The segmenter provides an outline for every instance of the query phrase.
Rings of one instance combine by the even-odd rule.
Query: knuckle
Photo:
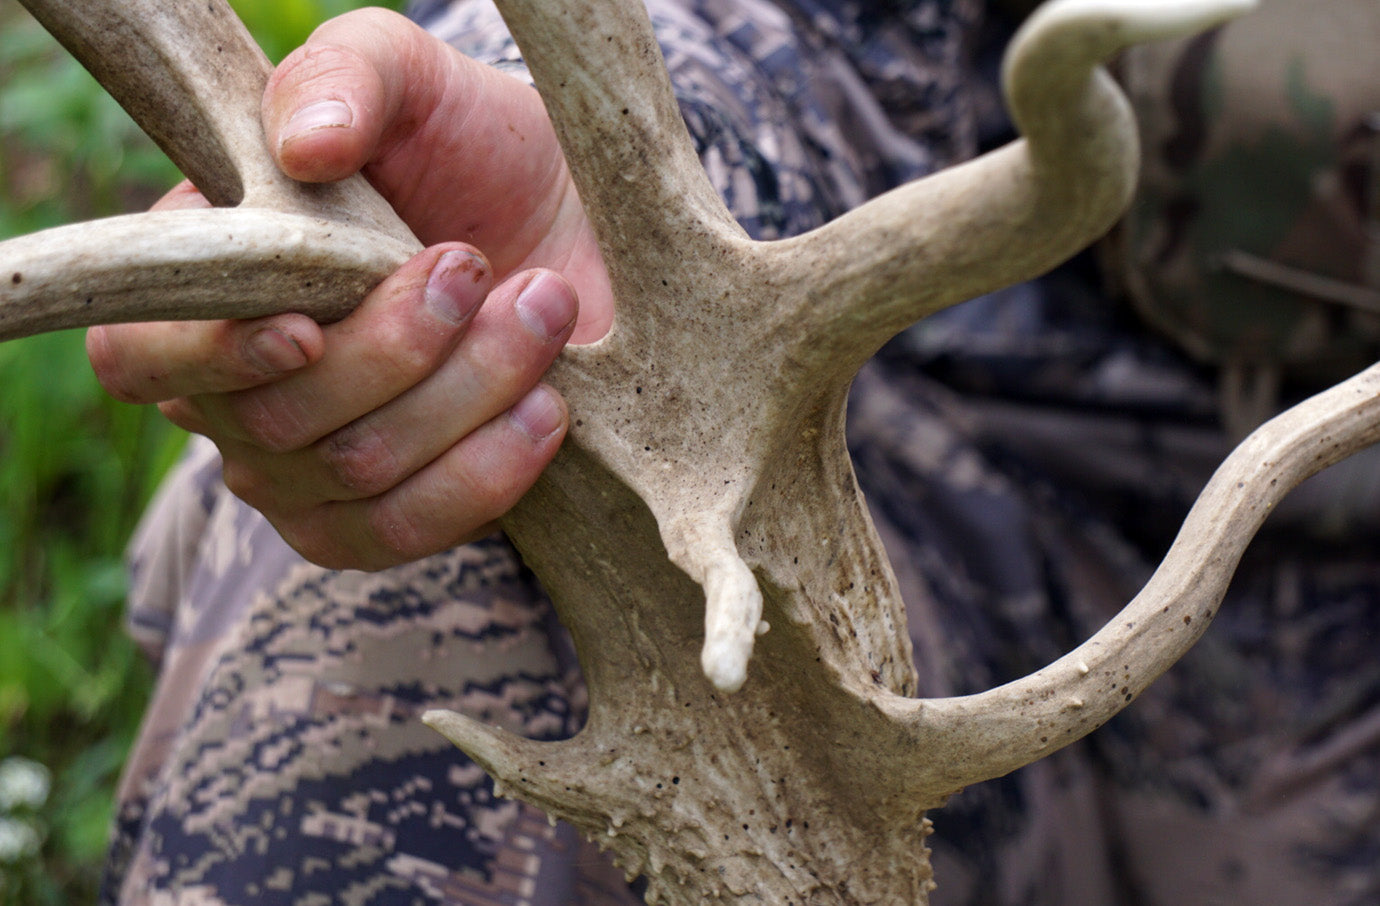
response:
[[[467,364],[464,374],[472,386],[466,389],[487,399],[508,399],[514,402],[526,395],[541,379],[554,356],[552,351],[534,347],[518,338],[487,336],[484,341],[461,347]]]
[[[96,378],[106,393],[117,400],[127,403],[140,403],[145,402],[139,385],[124,358],[119,355],[110,339],[110,330],[102,328],[94,328],[86,334],[86,353]]]
[[[521,354],[521,350],[514,350],[505,356],[485,356],[472,372],[477,391],[491,398],[521,397],[536,384],[540,374],[535,362]]]
[[[157,407],[164,418],[179,428],[194,434],[208,435],[210,431],[210,426],[192,401],[186,397],[157,403]]]
[[[504,425],[503,434],[489,437],[487,444],[474,451],[475,458],[465,478],[466,499],[472,502],[471,510],[477,514],[485,514],[485,519],[492,520],[503,515],[527,492],[540,475],[546,461],[532,457],[528,442],[519,438],[519,429],[509,424]]]
[[[495,470],[476,502],[475,511],[485,513],[488,520],[497,519],[506,513],[528,489],[534,479],[510,468],[504,468]]]
[[[393,487],[402,478],[402,468],[399,458],[380,433],[366,422],[356,422],[329,436],[320,446],[320,456],[331,478],[337,485],[359,497],[375,496]]]
[[[290,86],[294,89],[300,89],[307,84],[334,83],[348,78],[365,63],[354,50],[340,44],[324,42],[310,42],[289,53],[279,65],[271,78],[271,84],[275,89]]]
[[[540,379],[539,375],[535,376],[519,361],[521,353],[490,354],[489,350],[464,350],[445,366],[446,379],[452,386],[457,399],[465,400],[478,413],[500,413],[516,404]]]
[[[432,373],[441,362],[451,333],[433,330],[418,330],[410,318],[397,316],[378,319],[376,323],[370,325],[370,342],[376,353],[380,370],[393,375],[396,380],[411,383]]]
[[[383,40],[391,50],[397,39],[415,27],[411,21],[400,13],[381,7],[364,7],[349,11],[327,20],[317,27],[303,47],[309,48],[316,47],[335,46],[353,51],[367,50],[372,42]]]
[[[275,496],[272,492],[271,483],[261,471],[236,458],[223,455],[222,470],[222,481],[229,491],[250,506],[261,511],[269,507]]]
[[[368,509],[368,530],[372,552],[381,565],[393,565],[412,561],[429,555],[445,547],[445,543],[438,543],[432,534],[414,514],[399,506],[389,497],[382,497]]]
[[[411,20],[395,11],[379,6],[351,10],[329,21],[322,27],[321,31],[328,34],[338,29],[357,34],[381,34],[391,36],[399,27],[406,28],[412,25]]]
[[[279,454],[296,451],[308,445],[312,440],[309,430],[294,416],[290,407],[274,404],[265,394],[247,393],[236,395],[232,405],[233,414],[246,441],[266,452]]]
[[[346,550],[321,524],[320,520],[309,518],[299,521],[285,521],[274,525],[285,542],[308,562],[327,569],[347,569],[356,566]]]

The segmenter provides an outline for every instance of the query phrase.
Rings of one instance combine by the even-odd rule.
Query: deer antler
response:
[[[1123,100],[1095,64],[1131,40],[1199,28],[1246,9],[1246,3],[1053,3],[1028,22],[1007,58],[1008,96],[1026,141],[891,193],[804,237],[765,245],[745,239],[710,191],[684,136],[639,3],[567,3],[559,11],[511,0],[502,7],[552,115],[602,242],[619,303],[613,331],[599,345],[569,350],[552,373],[578,415],[572,444],[504,525],[545,582],[577,643],[592,698],[589,725],[574,741],[533,744],[451,714],[428,717],[513,792],[607,841],[631,872],[651,876],[651,901],[700,902],[708,893],[815,902],[919,902],[927,886],[921,813],[961,786],[1011,770],[1093,729],[1177,657],[1192,634],[1181,622],[1174,646],[1162,652],[1110,630],[1089,645],[1107,652],[1136,648],[1115,688],[1102,689],[1109,661],[1086,650],[1034,677],[975,700],[916,701],[901,603],[854,486],[842,437],[844,392],[858,366],[897,330],[939,307],[1038,273],[1090,242],[1116,218],[1130,196],[1137,165],[1134,131]],[[1348,449],[1372,441],[1370,396],[1350,412]],[[1259,487],[1232,470],[1214,486],[1247,497]],[[1168,620],[1183,616],[1153,585],[1135,609],[1169,606]],[[1203,602],[1221,596],[1230,565],[1201,588]],[[702,640],[706,683],[686,657]],[[694,620],[702,593],[708,599],[704,630]],[[811,814],[818,823],[808,838],[798,830]],[[773,629],[758,638],[762,613]]]
[[[1015,40],[1006,65],[1007,97],[1025,140],[882,197],[804,237],[767,244],[749,241],[710,188],[686,135],[640,0],[508,0],[500,3],[549,108],[605,256],[618,305],[611,333],[594,345],[568,348],[549,375],[568,399],[575,423],[562,453],[504,523],[571,629],[591,693],[589,722],[574,740],[533,743],[448,712],[426,718],[493,774],[496,784],[607,842],[630,873],[647,875],[651,902],[698,903],[720,896],[780,903],[925,903],[930,885],[923,813],[960,786],[1007,772],[1088,732],[1133,698],[1205,630],[1243,547],[1280,496],[1304,477],[1380,437],[1380,370],[1373,369],[1270,422],[1233,454],[1202,496],[1163,567],[1121,616],[1070,655],[1018,682],[969,698],[918,701],[901,600],[852,478],[842,432],[845,391],[857,369],[889,336],[932,310],[1044,271],[1092,240],[1120,214],[1137,171],[1134,134],[1124,102],[1096,63],[1127,43],[1198,29],[1246,10],[1250,0],[1056,0],[1040,8]],[[90,242],[99,230],[171,228],[142,214],[0,245],[0,306],[11,334],[55,325],[173,315],[183,279],[170,271],[208,255],[206,307],[181,317],[231,315],[216,271],[244,253],[216,237],[255,216],[276,233],[256,259],[294,287],[293,308],[321,303],[300,287],[310,267],[350,277],[355,300],[413,246],[361,187],[324,198],[280,179],[256,148],[261,58],[235,63],[258,73],[201,107],[214,81],[198,60],[176,56],[186,28],[245,58],[245,39],[218,4],[87,3],[79,20],[72,4],[35,0],[29,5],[84,59],[152,46],[167,89],[149,93],[154,112],[186,108],[159,138],[209,195],[240,210],[186,213],[189,247],[132,276],[86,270],[73,252],[40,261],[38,246]],[[352,229],[393,243],[375,260],[331,244]],[[143,50],[102,77],[127,89],[144,78]],[[320,218],[325,265],[308,256],[323,247],[305,234],[302,219]],[[98,315],[87,297],[120,299],[118,310]],[[119,28],[126,37],[104,48],[90,34]],[[352,205],[364,205],[363,227],[344,224]],[[282,293],[245,314],[277,310]],[[77,273],[65,302],[61,272]]]
[[[535,0],[510,0],[500,5],[548,106],[604,252],[619,305],[613,334],[597,348],[571,351],[558,374],[589,389],[576,439],[607,456],[618,449],[617,474],[653,509],[669,557],[707,591],[704,667],[720,690],[742,685],[762,606],[756,583],[734,548],[738,523],[759,481],[751,472],[781,454],[802,413],[839,405],[857,368],[889,338],[931,311],[1046,271],[1104,233],[1128,203],[1138,169],[1134,124],[1121,94],[1095,65],[1128,43],[1201,28],[1249,7],[1248,0],[1049,4],[1030,20],[1008,55],[1005,77],[1013,115],[1027,140],[883,196],[807,236],[771,244],[748,241],[714,192],[686,134],[649,24],[640,2],[575,2],[554,9]],[[606,388],[629,385],[648,391],[638,399],[620,399]],[[674,399],[674,417],[651,402]]]

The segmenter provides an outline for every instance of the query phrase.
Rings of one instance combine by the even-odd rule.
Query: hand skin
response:
[[[303,181],[326,182],[362,171],[428,247],[382,283],[347,319],[325,327],[293,314],[248,321],[158,323],[98,327],[88,333],[86,350],[105,390],[125,402],[154,403],[175,424],[210,438],[222,452],[226,486],[269,519],[289,544],[309,560],[331,568],[379,569],[429,555],[492,532],[495,521],[531,486],[558,448],[569,424],[564,401],[540,379],[566,341],[591,342],[606,333],[613,316],[606,273],[539,96],[526,85],[458,54],[397,14],[371,8],[328,21],[274,71],[264,96],[263,120],[271,151],[286,174]],[[156,209],[207,204],[185,183],[160,201]]]

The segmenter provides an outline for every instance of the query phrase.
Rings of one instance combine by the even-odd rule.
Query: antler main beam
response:
[[[1032,760],[1028,754],[1052,751],[1086,735],[1114,716],[1171,666],[1203,635],[1212,621],[1242,554],[1264,521],[1290,490],[1320,471],[1380,440],[1380,368],[1379,364],[1273,418],[1248,436],[1219,467],[1193,506],[1166,557],[1139,594],[1098,633],[1059,660],[1022,679],[974,696],[922,701],[887,697],[881,707],[917,739],[937,740],[935,761],[946,766],[948,783],[956,788],[1007,774]]]
[[[878,199],[806,236],[775,243],[750,243],[705,193],[703,176],[677,118],[640,3],[569,2],[545,19],[525,0],[500,3],[545,97],[602,240],[619,295],[614,329],[601,344],[569,350],[552,373],[576,412],[573,442],[504,524],[547,586],[576,641],[592,696],[589,725],[574,741],[537,744],[491,730],[455,714],[428,717],[512,791],[609,844],[630,872],[650,876],[650,900],[686,904],[717,896],[774,902],[923,902],[928,884],[922,813],[959,787],[1013,769],[1093,728],[1182,651],[1186,637],[1103,635],[1092,647],[1138,655],[1115,694],[1061,685],[1072,661],[981,699],[915,702],[904,609],[853,482],[842,433],[845,390],[857,368],[890,336],[927,312],[1046,270],[1096,237],[1118,216],[1131,194],[1138,165],[1133,127],[1123,99],[1097,64],[1130,41],[1199,29],[1246,10],[1246,1],[1048,3],[1019,34],[1008,56],[1006,86],[1023,141]],[[1370,442],[1374,408],[1365,403],[1346,418],[1347,449]],[[1038,693],[1059,709],[1081,696],[1086,706],[1060,724],[1027,703]],[[1208,505],[1260,488],[1229,470]],[[782,839],[774,831],[831,814],[828,830]],[[1137,610],[1150,606],[1190,607],[1159,587],[1138,599]],[[1207,526],[1237,542],[1256,527],[1238,519]],[[1228,566],[1213,573],[1194,594],[1219,595]],[[1170,567],[1202,578],[1192,552]],[[1180,550],[1194,550],[1205,519],[1199,518]],[[1089,677],[1110,663],[1085,649]],[[1302,478],[1296,470],[1270,476],[1279,486]],[[702,676],[685,654],[702,645]]]
[[[499,2],[547,104],[605,254],[618,302],[613,333],[600,345],[571,351],[555,372],[590,416],[574,433],[578,441],[601,452],[610,466],[653,509],[669,558],[705,589],[707,613],[703,665],[719,689],[740,687],[760,623],[761,595],[734,544],[739,523],[771,457],[785,455],[804,413],[837,407],[857,370],[887,339],[932,311],[1046,271],[1104,233],[1130,200],[1139,166],[1135,130],[1126,102],[1098,64],[1131,42],[1198,30],[1249,9],[1252,0],[1077,0],[1043,6],[1016,36],[1005,63],[1006,94],[1025,139],[972,162],[896,190],[805,236],[772,244],[748,241],[713,192],[682,122],[641,0],[571,0],[552,10],[533,0]],[[657,392],[628,400],[611,387],[630,385]],[[674,417],[651,400],[676,401]]]

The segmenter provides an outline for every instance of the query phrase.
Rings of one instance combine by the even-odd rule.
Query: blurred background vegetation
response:
[[[121,551],[160,477],[176,459],[185,439],[152,410],[118,404],[103,395],[86,362],[81,332],[66,332],[0,345],[0,681],[0,905],[93,903],[112,813],[114,787],[148,694],[152,673],[122,631],[125,576]],[[74,221],[145,208],[179,178],[177,172],[108,96],[13,0],[0,0],[0,239]],[[302,42],[318,22],[365,3],[348,0],[230,0],[274,61]]]

